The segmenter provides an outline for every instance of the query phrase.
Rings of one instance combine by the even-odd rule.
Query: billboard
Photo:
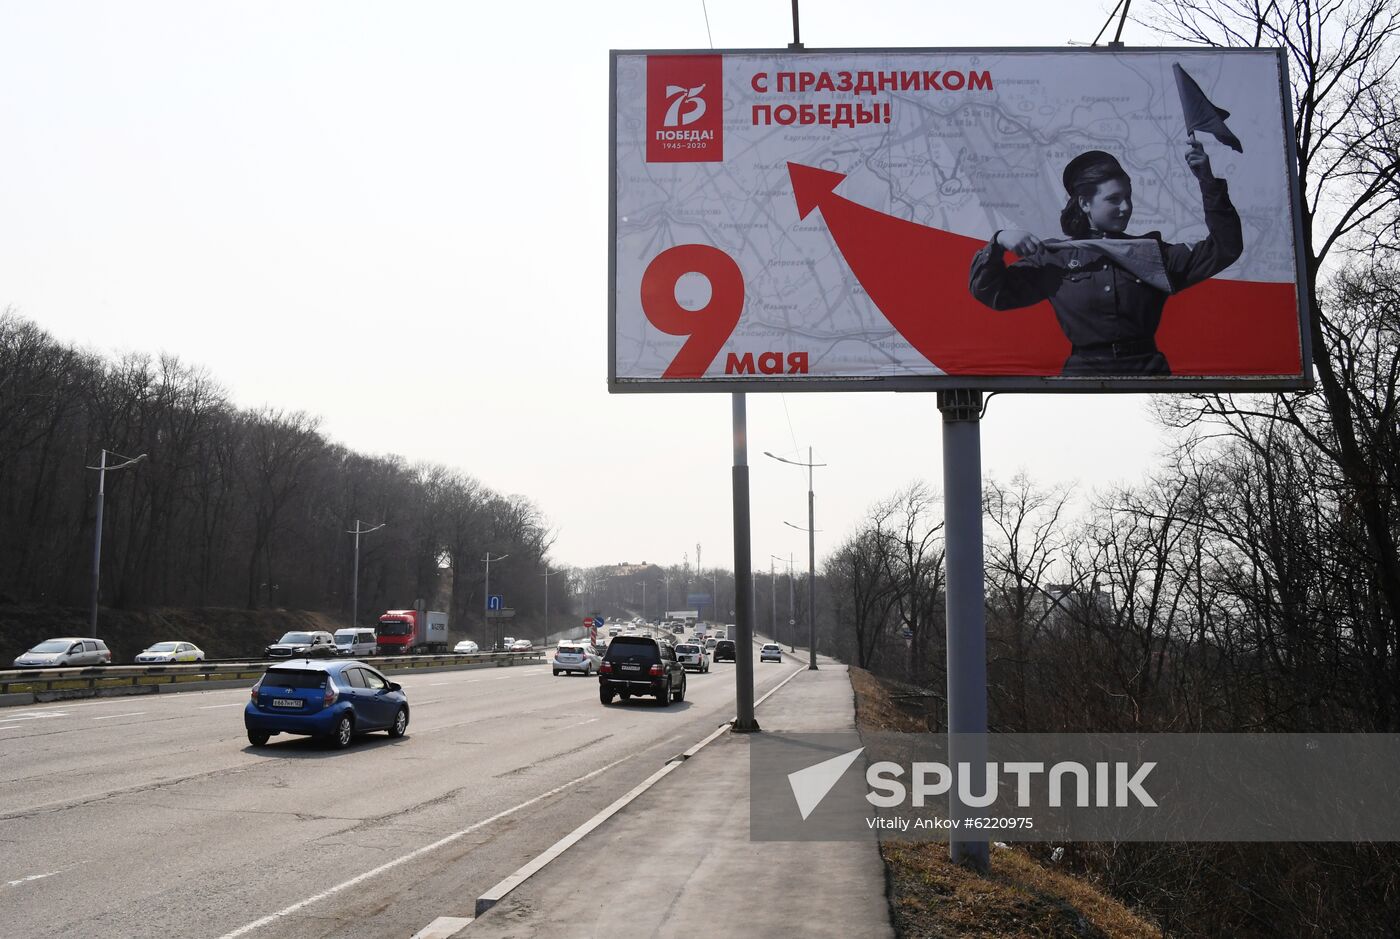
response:
[[[1150,49],[612,52],[609,387],[611,391],[926,390],[948,387],[1040,391],[1257,390],[1303,388],[1310,383],[1298,196],[1284,57],[1278,50]]]

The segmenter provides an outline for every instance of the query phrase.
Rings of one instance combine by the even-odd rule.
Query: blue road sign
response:
[[[492,595],[488,597],[487,606],[487,610],[499,610],[503,609],[503,597],[500,595]]]

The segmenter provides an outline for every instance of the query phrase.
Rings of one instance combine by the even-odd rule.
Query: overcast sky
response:
[[[608,50],[709,47],[701,0],[597,3],[89,2],[2,0],[0,12],[0,300],[64,340],[104,354],[165,351],[211,371],[241,406],[268,405],[320,415],[327,436],[357,450],[453,465],[500,491],[530,496],[557,528],[556,560],[569,564],[694,562],[698,542],[705,566],[732,567],[730,396],[607,394]],[[760,456],[816,454],[818,558],[856,526],[868,507],[916,478],[941,485],[940,419],[932,393],[748,395],[755,567],[791,552],[805,566],[806,538],[782,522],[806,523],[806,473]],[[1083,492],[1142,478],[1167,442],[1149,418],[1147,395],[996,397],[982,426],[984,473],[1004,480],[1021,469],[1043,483],[1076,482]],[[989,5],[803,0],[801,30],[806,47],[1088,44],[1112,4],[1009,1]],[[708,0],[708,24],[715,48],[779,48],[792,39],[788,0]],[[1156,41],[1129,24],[1129,44]]]

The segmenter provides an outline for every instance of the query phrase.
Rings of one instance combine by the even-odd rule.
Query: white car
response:
[[[135,657],[135,662],[139,664],[203,662],[206,654],[192,643],[173,641],[158,642],[146,649]]]
[[[691,643],[685,643],[674,646],[677,659],[685,670],[694,670],[700,673],[708,673],[710,665],[710,657],[707,650],[701,644]]]
[[[560,642],[557,647],[551,664],[554,675],[577,672],[587,677],[592,675],[598,668],[601,662],[601,657],[594,648],[584,643],[574,642]]]
[[[480,649],[476,642],[469,640],[464,640],[457,643],[454,647],[453,652],[457,654],[474,654],[479,653]]]
[[[782,658],[782,654],[780,646],[776,644],[770,643],[762,646],[760,652],[760,662],[772,661],[781,663]]]
[[[509,651],[514,652],[524,652],[533,650],[533,643],[528,639],[517,639],[509,646]]]

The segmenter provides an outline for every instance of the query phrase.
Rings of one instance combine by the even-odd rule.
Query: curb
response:
[[[689,749],[671,760],[645,780],[557,842],[540,855],[495,885],[475,901],[474,918],[479,918],[512,891],[632,802],[709,744],[731,730],[732,721],[724,724]],[[755,708],[807,669],[803,665],[755,702]],[[447,939],[456,934],[473,920],[467,919],[453,932],[429,934]],[[428,928],[440,922],[441,918]]]

